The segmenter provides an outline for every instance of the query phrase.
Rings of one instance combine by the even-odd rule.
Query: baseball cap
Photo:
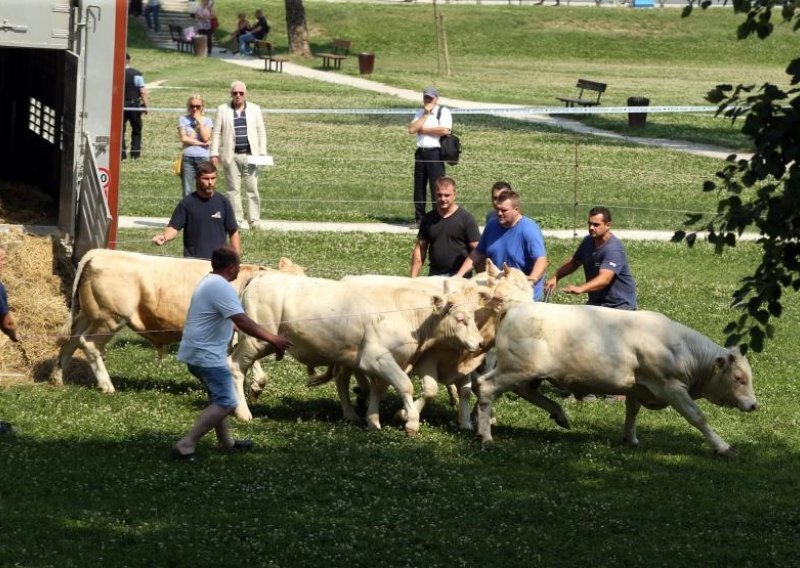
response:
[[[423,95],[435,98],[439,96],[439,92],[438,91],[435,87],[429,86],[430,87],[426,87],[423,91]]]

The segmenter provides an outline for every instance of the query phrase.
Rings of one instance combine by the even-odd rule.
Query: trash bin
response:
[[[636,128],[640,128],[645,126],[646,122],[647,113],[636,113],[628,112],[628,121],[629,127]],[[627,106],[631,107],[634,106],[649,106],[649,99],[644,97],[631,97],[627,99]]]
[[[359,67],[359,71],[361,75],[370,74],[373,72],[375,56],[374,53],[363,52],[358,54]]]
[[[208,48],[207,39],[206,35],[198,34],[193,37],[192,40],[194,49],[194,53],[195,57],[207,57]]]

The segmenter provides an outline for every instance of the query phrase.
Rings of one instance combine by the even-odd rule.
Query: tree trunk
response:
[[[289,48],[289,53],[298,54],[304,57],[311,56],[308,39],[308,33],[304,8],[302,0],[284,0]]]

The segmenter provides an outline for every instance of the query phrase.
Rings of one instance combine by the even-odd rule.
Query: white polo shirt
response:
[[[452,130],[452,116],[448,108],[437,105],[433,109],[432,113],[426,119],[423,126],[425,128],[444,127]],[[440,148],[439,136],[416,134],[416,148]],[[418,120],[424,113],[424,109],[420,109],[415,115],[414,120]],[[441,120],[436,118],[441,107]]]

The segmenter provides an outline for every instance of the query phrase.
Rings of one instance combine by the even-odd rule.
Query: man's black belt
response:
[[[417,147],[417,151],[425,151],[440,150],[440,147]]]
[[[234,150],[234,153],[237,154],[248,154],[249,152],[249,151],[245,149],[246,150]]]

